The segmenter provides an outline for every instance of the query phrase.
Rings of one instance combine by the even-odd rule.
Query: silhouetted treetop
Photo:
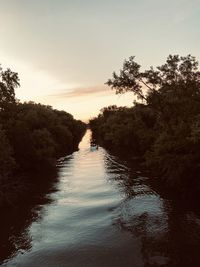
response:
[[[160,88],[165,87],[171,85],[181,85],[194,83],[199,85],[200,81],[200,73],[198,70],[198,62],[195,57],[190,55],[183,57],[176,55],[169,55],[167,59],[165,64],[159,66],[155,69],[152,67],[144,72],[140,70],[141,66],[135,62],[135,57],[131,56],[128,60],[125,60],[122,68],[119,73],[113,72],[113,77],[105,83],[113,89],[115,89],[117,94],[126,93],[124,92],[130,91],[134,93],[138,98],[147,101],[147,97],[149,93],[153,93],[157,92]],[[147,94],[144,93],[144,88],[148,89],[147,90]]]
[[[15,101],[15,87],[16,89],[19,85],[20,86],[18,74],[19,73],[13,72],[9,69],[8,68],[5,72],[0,66],[0,108],[2,108],[2,105],[6,103],[14,103]]]

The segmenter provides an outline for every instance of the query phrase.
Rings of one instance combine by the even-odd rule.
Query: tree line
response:
[[[125,61],[118,75],[115,71],[112,78],[107,81],[107,84],[119,94],[127,92],[133,92],[137,97],[139,101],[134,101],[133,107],[124,107],[110,106],[102,109],[98,117],[91,119],[90,124],[93,134],[93,138],[102,145],[116,151],[125,153],[132,158],[140,158],[145,166],[166,186],[185,190],[191,188],[191,189],[200,190],[200,87],[200,74],[196,58],[190,55],[183,57],[176,55],[169,55],[165,63],[159,67],[141,71],[141,66],[136,62],[134,56]]]
[[[15,96],[15,89],[20,86],[19,78],[17,73],[13,72],[9,69],[4,71],[1,67],[0,72],[0,186],[0,201],[2,195],[9,194],[5,192],[13,189],[7,185],[15,183],[19,180],[15,177],[23,176],[20,174],[32,174],[37,172],[46,171],[55,165],[58,158],[66,155],[78,149],[78,145],[86,129],[86,125],[82,121],[74,119],[72,115],[64,111],[61,111],[54,109],[50,106],[29,102],[21,103]],[[26,175],[26,180],[32,183],[34,182],[30,175]],[[20,185],[24,183],[24,179],[20,179]]]

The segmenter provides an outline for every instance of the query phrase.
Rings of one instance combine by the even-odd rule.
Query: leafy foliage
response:
[[[41,104],[37,104],[33,102],[21,103],[15,99],[15,88],[19,86],[18,74],[9,69],[5,71],[1,70],[0,73],[0,125],[0,175],[3,176],[10,174],[14,169],[19,172],[28,171],[37,171],[54,165],[57,158],[64,156],[78,149],[78,145],[86,129],[86,125],[82,122],[74,119],[72,115],[64,111],[55,110],[50,106],[46,106]]]
[[[18,74],[14,72],[13,72],[9,69],[8,69],[5,71],[2,70],[2,68],[0,68],[0,111],[6,105],[9,103],[15,103],[15,87],[16,89],[19,85],[19,81]]]
[[[200,73],[198,69],[198,63],[194,57],[190,55],[183,57],[176,55],[170,55],[164,64],[155,69],[152,67],[148,70],[144,71],[140,71],[140,65],[136,63],[133,56],[124,62],[123,67],[119,74],[113,73],[113,78],[108,80],[107,84],[118,93],[133,92],[142,103],[137,103],[131,108],[116,108],[109,107],[104,109],[97,118],[90,121],[90,125],[94,134],[99,142],[108,147],[114,149],[118,148],[125,151],[131,156],[136,155],[143,158],[147,166],[169,186],[180,187],[200,187],[199,173],[200,173],[200,107]]]
[[[12,154],[13,154],[13,152],[10,144],[4,130],[3,131],[1,124],[0,126],[0,178],[2,178],[2,176],[6,176],[12,172],[12,171],[16,166],[16,164]]]

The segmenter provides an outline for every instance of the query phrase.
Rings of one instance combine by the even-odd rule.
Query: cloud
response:
[[[65,92],[61,92],[57,94],[48,95],[51,97],[60,98],[69,98],[84,97],[92,95],[96,95],[98,94],[103,95],[107,95],[108,91],[109,93],[109,88],[106,86],[95,86],[91,87],[82,87],[76,88],[71,91]]]

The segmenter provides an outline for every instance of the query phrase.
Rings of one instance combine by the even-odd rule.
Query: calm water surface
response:
[[[80,145],[80,150],[63,160],[59,164],[59,178],[57,183],[53,185],[49,193],[39,199],[38,203],[18,214],[10,216],[2,216],[3,231],[1,225],[1,266],[18,267],[94,267],[131,266],[135,267],[150,266],[200,266],[200,217],[198,213],[187,207],[169,199],[165,199],[148,186],[147,178],[137,170],[108,153],[102,148],[91,151],[89,141],[91,132],[87,131]]]

